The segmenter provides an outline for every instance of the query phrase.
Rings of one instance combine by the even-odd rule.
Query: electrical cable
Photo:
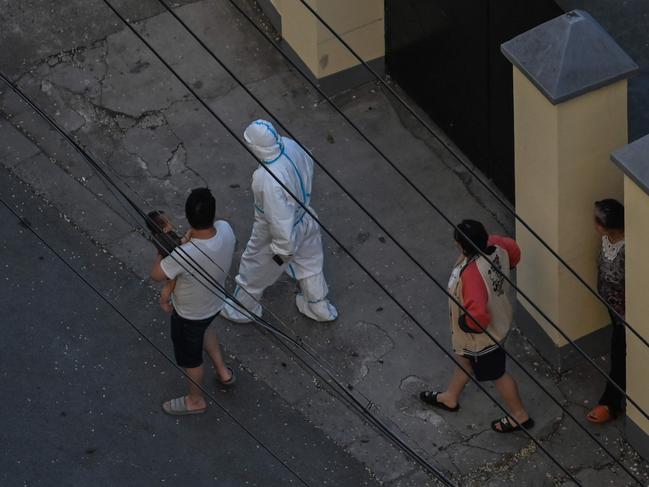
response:
[[[621,394],[632,404],[636,407],[643,416],[649,420],[649,414],[617,383],[573,340],[521,289],[514,283],[512,279],[499,268],[492,263],[492,268],[511,285],[513,289],[519,293],[567,342],[575,350],[601,375]],[[203,48],[239,85],[261,108],[273,118],[277,123],[304,151],[308,150],[292,133],[265,105],[232,71],[187,25],[168,5],[164,0],[157,0]],[[323,171],[398,247],[429,279],[436,281],[427,269],[398,241],[387,230],[343,185],[316,157],[312,155],[313,160]],[[419,190],[415,188],[441,218],[445,221],[464,237],[468,238],[437,205]],[[372,143],[358,127],[349,120],[348,121],[401,176],[412,185],[414,185],[401,170],[377,147]],[[483,251],[478,249],[479,253],[491,263],[490,259]]]
[[[400,174],[416,191],[421,196],[437,211],[436,206],[404,173],[387,158],[383,152],[355,125],[333,101],[330,97],[325,94],[316,83],[312,81],[308,74],[296,63],[264,32],[233,0],[228,0],[278,51],[330,104],[359,134],[365,140]],[[598,365],[557,325],[532,301],[511,281],[509,277],[504,276],[513,287],[518,290],[521,294],[548,322],[551,326],[557,330],[568,343],[572,347],[583,357],[623,395],[635,406],[642,415],[649,419],[649,415],[632,399],[628,395],[625,390],[612,380],[608,374]],[[523,221],[514,212],[514,214],[554,256],[578,278],[578,280],[606,306],[618,320],[633,332],[639,340],[649,347],[649,342],[643,337],[595,291],[555,252]],[[466,166],[465,162],[429,128],[432,134],[442,142],[449,152],[455,156],[471,173],[475,177],[484,185],[487,185],[473,171],[470,167]],[[277,118],[273,117],[278,124],[290,135],[290,131],[285,127],[283,127],[281,123]],[[192,34],[208,52],[211,52],[198,37]],[[462,235],[463,233],[449,219],[449,223],[455,227]],[[268,114],[272,116],[271,112],[264,108]],[[486,186],[494,195],[493,190]],[[263,104],[258,101],[258,102],[263,109]],[[334,177],[329,174],[335,182],[336,181]],[[497,272],[502,272],[496,267]],[[176,14],[172,14],[177,18]],[[318,163],[321,168],[323,166]],[[296,138],[297,143],[300,145]]]
[[[164,60],[156,51],[152,49],[152,48],[140,34],[129,24],[125,20],[112,6],[109,2],[105,1],[106,4],[115,12],[121,19],[132,31],[148,48],[152,50],[152,51],[161,62],[166,65],[166,66],[177,78],[182,84],[184,84],[187,89],[195,96],[196,96],[199,101],[204,104],[206,108],[210,111],[215,118],[220,121],[223,125],[231,134],[234,138],[238,140],[241,145],[246,149],[254,156],[248,147],[243,144],[238,138],[224,122],[209,108],[201,98],[196,95],[186,83]],[[400,305],[388,291],[384,288],[383,288],[386,293],[407,313],[407,310]],[[570,475],[559,463],[555,461],[564,471],[566,474]],[[335,239],[335,237],[324,227],[323,227],[331,237]],[[307,213],[308,213],[313,217],[311,213],[307,208],[302,205]],[[373,277],[368,271],[361,266],[366,272],[368,272],[368,275],[373,278]],[[417,324],[421,327],[422,331],[427,332],[419,323]],[[284,189],[290,194],[290,191],[284,185]],[[432,335],[428,335],[433,339],[436,343],[436,341]],[[542,445],[538,444],[538,442],[537,441],[538,446],[542,449],[543,449]],[[507,413],[507,411],[499,405],[503,410],[503,411]],[[440,346],[441,349],[446,353],[447,353],[444,349]],[[348,254],[354,259],[356,258],[352,255]],[[530,436],[536,443],[536,440],[530,435]],[[376,283],[380,285],[380,283],[379,282],[375,280]],[[279,184],[282,185],[281,181],[278,181]],[[453,360],[455,361],[453,357],[449,355],[452,359]],[[361,264],[356,260],[357,264]],[[459,363],[457,365],[461,367]],[[299,202],[300,201],[296,199],[296,201],[298,201]],[[486,393],[486,389],[484,392]],[[317,219],[314,220],[317,221]]]
[[[114,7],[108,0],[102,0],[110,9],[173,75],[212,115],[226,130],[253,158],[257,160],[250,148],[238,138],[236,134],[219,116],[189,85],[148,42]],[[415,318],[358,260],[354,255],[347,251],[348,254],[387,295],[402,309],[430,339],[434,341],[437,345],[457,366],[471,377],[453,355],[444,348],[431,333],[422,326]],[[523,425],[518,425],[542,451],[567,475],[576,483],[580,484],[576,480],[541,444]],[[300,205],[315,221],[320,223],[313,213],[300,201],[292,193],[264,164],[260,166],[265,169],[289,195],[297,201]],[[497,404],[499,408],[509,416],[509,412],[476,380],[476,385]],[[325,231],[341,248],[345,248],[330,230],[320,224]],[[440,285],[444,292],[449,295],[444,287]]]
[[[361,393],[369,405],[365,406],[349,391],[355,388],[350,384],[343,384],[329,366],[325,365],[320,357],[314,352],[306,348],[306,343],[298,337],[294,338],[282,331],[260,316],[256,315],[248,309],[232,294],[214,280],[209,284],[216,285],[223,296],[219,296],[205,284],[200,281],[197,276],[180,263],[186,272],[221,299],[230,299],[244,315],[260,327],[264,331],[281,344],[311,372],[330,388],[339,399],[350,409],[362,416],[387,438],[398,446],[412,459],[434,476],[445,485],[455,487],[451,480],[439,469],[426,460],[397,435],[384,425],[370,410],[373,403]],[[329,377],[329,381],[312,365],[292,349],[284,341],[288,343],[308,356]],[[192,262],[188,264],[194,269],[202,273],[201,278],[211,277],[195,260],[186,254]],[[287,329],[288,327],[284,321],[278,319]],[[181,254],[181,258],[186,261],[185,257]],[[268,311],[268,307],[263,307]]]
[[[236,135],[232,134],[235,138],[237,138]],[[193,92],[194,96],[196,96],[195,92],[194,94]],[[152,48],[150,46],[147,47]],[[107,2],[106,1],[106,3],[107,3]],[[161,58],[161,60],[162,60],[162,59]],[[173,70],[172,71],[173,73]],[[174,73],[175,75],[175,72]],[[176,74],[176,76],[177,76],[177,75]],[[179,79],[180,79],[180,78],[179,77]],[[182,80],[181,79],[181,81],[182,81]],[[190,89],[190,91],[191,91],[191,90]],[[218,120],[218,117],[217,118]],[[285,187],[285,189],[286,189],[286,188]],[[324,228],[324,227],[323,226],[323,228]],[[352,255],[352,257],[353,257],[353,256]],[[389,293],[388,292],[388,294],[389,294]],[[505,410],[505,412],[506,412],[506,411]]]
[[[266,320],[257,316],[244,306],[234,295],[230,293],[187,253],[179,247],[180,258],[190,265],[194,271],[198,270],[202,278],[208,280],[217,290],[211,288],[201,280],[171,253],[171,258],[186,272],[204,287],[218,298],[224,301],[228,298],[241,309],[242,313],[257,325],[272,338],[323,382],[328,385],[330,389],[343,404],[365,419],[388,439],[396,444],[409,456],[432,474],[446,486],[455,487],[453,483],[437,468],[418,454],[397,435],[384,425],[370,410],[373,404],[369,399],[359,392],[367,402],[368,406],[363,406],[360,401],[349,391],[355,388],[350,384],[344,384],[337,378],[330,365],[324,363],[322,359],[313,351],[306,348],[307,344],[299,337],[292,337],[283,332]],[[316,363],[319,368],[323,370],[334,384],[331,383],[307,361],[288,346],[285,341],[304,353]],[[215,265],[222,272],[233,281],[232,277],[228,274],[207,254],[191,240],[189,242]],[[251,296],[259,304],[288,330],[289,326],[267,307]],[[127,213],[141,230],[148,231],[130,213],[127,207],[120,202]],[[118,188],[115,182],[111,180],[104,183],[115,197],[114,193],[108,185]],[[161,243],[153,234],[151,240]],[[159,230],[163,230],[153,221],[152,223]],[[131,206],[136,204],[131,201]]]
[[[333,390],[337,397],[347,406],[366,419],[387,438],[398,445],[406,454],[432,474],[446,486],[455,486],[440,470],[428,462],[381,422],[370,410],[373,403],[365,396],[368,406],[363,406],[361,402],[351,394],[350,390],[354,386],[342,384],[331,370],[331,366],[323,365],[322,360],[317,357],[315,353],[306,349],[302,340],[290,337],[250,311],[206,272],[191,256],[182,251],[180,257],[194,269],[201,272],[201,277],[217,288],[221,295],[204,283],[174,256],[173,260],[202,285],[221,300],[230,299],[253,321],[281,344],[286,346],[281,340],[287,341],[300,350],[316,362],[319,367],[324,370],[337,387],[338,391],[311,365],[292,350],[288,348],[295,357]],[[149,220],[145,212],[127,195],[122,190],[93,158],[80,146],[54,121],[18,89],[17,94],[27,103],[73,146],[84,159],[100,176],[106,185],[107,189],[124,209],[129,217],[133,218],[128,209],[121,200],[123,198],[142,220],[148,221],[159,230],[163,230],[153,220]],[[266,307],[265,309],[287,328],[286,323]],[[224,270],[197,246],[195,247],[207,256],[222,272]],[[135,219],[134,219],[136,226],[145,231],[147,230]],[[161,243],[158,239],[152,236],[153,241]],[[138,194],[123,181],[131,191]],[[120,195],[115,194],[114,187]]]
[[[453,148],[450,144],[443,140],[427,122],[390,86],[319,14],[304,0],[299,0],[303,5],[345,48],[354,58],[362,64],[383,87],[387,89],[398,102],[472,175],[497,201],[543,245],[580,283],[612,313],[619,322],[625,326],[649,349],[649,342],[632,327],[619,312],[615,309],[570,266],[525,220],[516,213],[515,208],[494,190]],[[405,179],[414,190],[428,201],[428,199],[411,180],[404,176]],[[247,15],[237,5],[237,10],[245,16]],[[250,22],[256,26],[253,20],[249,18]],[[235,0],[229,0],[233,5]]]
[[[420,324],[408,310],[404,308],[375,277],[368,273],[371,278],[388,296],[393,301],[416,323],[425,334],[431,338],[442,351],[446,355],[462,370],[467,374],[480,390],[496,404],[505,414],[510,415],[506,408],[499,403],[486,389],[486,388],[472,377],[468,371],[455,359],[450,352],[446,351],[438,341]],[[578,485],[581,485],[567,469],[561,465],[533,435],[525,428],[521,424],[521,429],[539,448],[542,451],[574,482]],[[84,157],[86,160],[92,164],[92,160],[76,142],[52,120],[53,125]],[[123,196],[142,218],[145,218],[144,212],[140,209],[122,192],[120,188],[116,187],[117,191]],[[26,102],[49,120],[51,119],[23,94],[22,96]],[[101,167],[96,167],[100,175],[110,181],[110,178]],[[361,265],[353,254],[347,254],[359,265]],[[0,74],[4,81],[9,81],[1,73]],[[19,89],[9,82],[9,85],[19,91]],[[236,299],[233,295],[231,298],[236,304]],[[256,322],[260,319],[253,314]],[[364,271],[369,272],[365,268],[361,266]],[[242,309],[246,308],[238,304]],[[285,190],[290,192],[287,187]]]
[[[533,436],[532,436],[526,431],[527,434],[531,437],[533,441],[535,441],[540,448],[548,455],[550,456],[550,457],[564,472],[565,473],[570,476],[571,476],[572,479],[572,477],[569,472],[566,471],[556,460],[555,458],[554,460],[553,458],[544,448],[541,444],[537,442]],[[508,412],[492,397],[486,392],[487,391],[483,389],[483,392],[487,393],[487,396],[488,394],[490,398],[496,402],[496,404],[498,404],[501,409],[503,409],[504,412],[508,414]],[[456,366],[457,365],[464,370],[465,374],[467,371],[463,369],[461,365],[460,364],[456,362]],[[389,292],[387,292],[388,291],[384,289],[388,295],[394,300],[394,299]],[[441,347],[442,346],[438,344],[439,347],[443,349],[442,350],[446,353],[448,353]],[[231,134],[238,140],[238,139],[234,133]],[[350,254],[350,257],[354,258],[355,257]],[[422,326],[422,330],[426,332],[425,329],[424,330]],[[404,309],[406,308],[403,308],[406,312],[407,314],[407,310]],[[452,358],[453,361],[453,357],[450,356],[450,355],[448,356]],[[141,209],[139,212],[142,214]],[[378,281],[374,281],[378,283],[376,284],[379,284]],[[288,189],[286,188],[284,189],[288,191]],[[622,467],[623,468],[624,468],[623,464]],[[479,383],[478,386],[480,387]],[[399,304],[398,301],[397,304]],[[414,317],[411,318],[414,319]],[[305,210],[306,212],[306,207]],[[371,277],[373,277],[372,275]],[[150,46],[149,47],[150,49]],[[281,185],[281,182],[280,183]],[[416,320],[415,321],[416,323]]]
[[[30,223],[23,218],[0,197],[0,201],[16,218],[19,222],[41,241],[42,244],[53,254],[71,271],[125,321],[130,325],[132,329],[190,381],[195,385],[210,399],[251,438],[259,445],[274,459],[283,465],[285,469],[289,472],[305,486],[310,487],[308,483],[284,461],[276,455],[273,451],[257,438],[251,430],[244,425],[208,391],[200,384],[196,383],[186,372],[185,370],[176,364],[174,360],[159,347],[113,303],[82,275],[37,232],[33,228]]]
[[[179,247],[179,257],[195,271],[201,273],[200,277],[206,280],[218,290],[215,290],[202,281],[171,253],[171,258],[188,274],[219,299],[223,300],[230,299],[241,309],[242,313],[252,321],[287,350],[317,377],[322,380],[347,407],[363,417],[388,439],[396,444],[409,456],[432,474],[445,485],[455,487],[451,480],[446,477],[441,471],[426,460],[381,422],[370,410],[373,403],[359,391],[369,405],[365,406],[348,391],[354,387],[350,384],[343,384],[331,370],[331,366],[323,364],[322,360],[312,351],[305,348],[305,343],[299,337],[293,338],[280,330],[267,321],[257,316],[244,306],[234,295],[230,293],[187,253]],[[332,384],[308,362],[283,342],[288,342],[313,360],[329,377],[336,387]],[[190,240],[193,245],[228,277],[232,278],[207,254]],[[288,325],[270,310],[261,306],[288,329]],[[146,228],[134,218],[135,225],[146,232]],[[120,190],[114,181],[110,180],[107,183]],[[129,216],[133,218],[127,207],[120,203]],[[161,240],[152,235],[152,240],[160,244]],[[152,222],[158,230],[162,230],[153,220]],[[137,205],[131,200],[129,204],[133,207]],[[109,186],[109,191],[119,200]]]
[[[260,316],[256,315],[242,304],[236,297],[217,282],[206,270],[184,251],[180,249],[180,256],[194,271],[198,271],[203,279],[210,279],[209,283],[217,288],[221,295],[209,287],[171,254],[173,260],[177,263],[191,276],[221,300],[230,299],[240,310],[247,317],[279,343],[286,346],[286,341],[305,354],[316,363],[319,368],[324,371],[329,378],[335,385],[337,389],[308,362],[288,346],[286,349],[317,377],[329,386],[340,400],[351,409],[365,418],[386,437],[395,443],[409,456],[432,474],[445,485],[453,486],[452,482],[437,468],[432,465],[417,453],[370,412],[371,406],[363,406],[358,399],[354,397],[349,390],[354,388],[351,384],[344,384],[337,378],[330,365],[325,365],[322,359],[313,351],[306,348],[306,343],[299,337],[294,338],[282,331]],[[262,305],[263,309],[267,311],[286,328],[290,327],[268,308]],[[223,272],[225,271],[207,254],[199,247],[194,244],[196,248]],[[360,392],[370,405],[371,401]],[[158,243],[160,241],[153,237]],[[254,300],[260,304],[258,300]]]
[[[409,446],[405,442],[386,427],[376,418],[372,414],[370,410],[375,404],[367,397],[360,393],[369,404],[365,408],[360,402],[349,393],[348,389],[354,388],[349,384],[345,385],[340,382],[332,371],[330,365],[324,366],[321,359],[316,352],[305,348],[308,344],[298,337],[296,339],[287,335],[262,318],[257,316],[248,309],[233,295],[222,289],[224,296],[230,299],[240,308],[244,310],[244,314],[257,324],[279,343],[283,344],[282,339],[289,342],[294,346],[309,356],[336,384],[341,391],[352,398],[355,404],[350,404],[348,400],[340,395],[340,391],[336,391],[331,384],[328,384],[334,391],[339,399],[365,417],[386,436],[394,441],[412,457]],[[641,481],[633,474],[627,468],[624,464],[593,435],[580,424],[577,419],[552,396],[541,384],[531,377],[534,382],[549,395],[562,410],[566,414],[581,427],[594,442],[606,453],[628,474],[640,485],[642,485]],[[306,361],[292,350],[287,348],[293,355],[315,375],[327,383],[326,379],[318,372]],[[267,311],[286,328],[290,327],[266,306],[251,296],[263,309]],[[195,246],[198,250],[222,271],[224,272],[216,262],[199,247]],[[209,275],[205,270],[190,257],[190,260],[205,274]],[[515,363],[529,375],[525,367],[515,359]],[[483,328],[483,331],[494,341],[496,340]],[[415,460],[421,464],[419,460],[418,455],[414,452]],[[184,269],[197,280],[199,279],[185,268]],[[440,478],[437,470],[433,472],[436,477]],[[506,354],[513,358],[506,350]],[[222,299],[224,299],[220,296],[216,296]],[[443,480],[447,480],[445,476]],[[190,264],[195,269],[194,265]]]
[[[74,145],[77,150],[81,150],[83,153],[83,149],[82,149],[61,130],[49,117],[46,117],[60,133],[66,137],[66,139]],[[43,113],[42,113],[38,107],[37,107],[27,99],[26,101],[42,115],[47,115]],[[137,210],[141,217],[145,213],[139,209],[131,200],[130,203]],[[87,154],[83,154],[85,159],[89,162],[91,162],[91,158],[89,158]],[[99,171],[104,177],[108,177],[110,181],[110,177],[106,174],[101,171]],[[121,192],[114,182],[112,184],[116,186],[119,192],[120,191]],[[124,195],[127,199],[128,201],[128,197]],[[623,464],[621,468],[624,468]],[[24,97],[24,94],[21,95]],[[344,388],[343,386],[343,390],[345,390]],[[540,448],[543,449],[543,447]],[[17,93],[20,94],[22,93]]]
[[[621,386],[617,383],[580,347],[523,291],[505,274],[496,266],[491,265],[493,269],[507,281],[523,298],[527,300],[530,304],[567,342],[573,348],[601,375],[649,420],[649,415],[627,393]],[[247,93],[258,104],[277,122],[279,126],[305,150],[305,148],[301,143],[282,122],[273,115],[265,106],[234,74],[214,53],[177,15],[163,0],[158,0],[166,9],[185,29],[211,56]],[[392,241],[430,278],[430,273],[397,241],[390,234],[344,187],[314,155],[313,160],[370,218],[382,230],[389,235]],[[412,185],[414,185],[391,160],[363,134],[355,124],[345,117],[346,119],[402,177]],[[440,216],[465,237],[466,236],[431,200],[415,187],[418,192]],[[480,254],[490,262],[489,258],[484,252],[479,250]],[[334,106],[332,100],[327,97],[328,101]]]

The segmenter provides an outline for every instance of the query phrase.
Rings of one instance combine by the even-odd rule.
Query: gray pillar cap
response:
[[[638,71],[638,66],[597,22],[591,15],[582,10],[574,10],[536,27],[502,44],[501,51],[513,65],[517,67],[547,98],[553,104],[557,104],[625,78],[629,77]]]
[[[611,154],[611,158],[616,165],[646,193],[649,194],[649,134],[623,147],[616,150]]]

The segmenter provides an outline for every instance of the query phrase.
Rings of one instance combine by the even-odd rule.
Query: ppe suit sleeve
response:
[[[293,240],[293,230],[295,215],[295,208],[296,204],[292,197],[278,184],[274,181],[270,181],[265,183],[262,197],[265,216],[269,224],[271,237],[272,238],[270,246],[272,252],[277,255],[288,256],[295,254],[295,244]]]

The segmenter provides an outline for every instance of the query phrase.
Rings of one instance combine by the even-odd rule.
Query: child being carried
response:
[[[182,239],[174,231],[170,220],[166,214],[162,211],[152,211],[147,214],[146,224],[151,232],[151,240],[160,255],[164,257],[168,256],[177,247],[181,245]],[[164,311],[171,314],[173,311],[173,307],[170,301],[172,293],[176,284],[176,280],[167,280],[160,294],[160,305]]]

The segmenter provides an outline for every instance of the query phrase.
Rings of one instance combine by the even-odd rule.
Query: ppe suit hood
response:
[[[263,162],[270,163],[275,161],[281,154],[283,149],[283,145],[280,136],[270,122],[261,119],[253,122],[248,126],[244,133],[244,140],[255,155],[259,159]]]

